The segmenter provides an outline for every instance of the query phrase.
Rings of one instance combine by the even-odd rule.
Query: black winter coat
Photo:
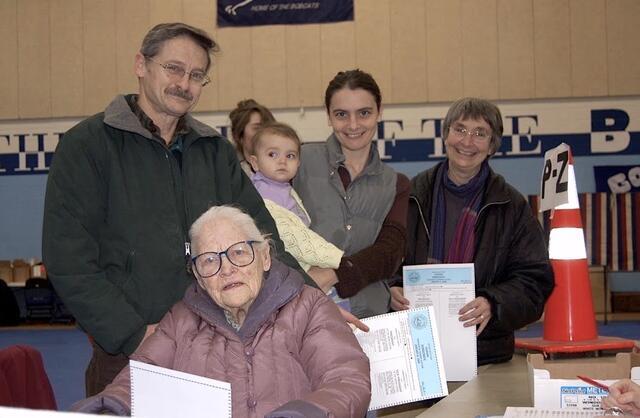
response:
[[[233,147],[228,140],[209,127],[187,115],[184,120],[190,131],[183,138],[181,164],[165,144],[143,127],[123,96],[118,96],[104,112],[88,118],[69,130],[58,144],[49,175],[45,201],[43,236],[43,257],[52,283],[81,326],[106,352],[131,354],[141,341],[147,325],[157,323],[175,302],[180,300],[193,277],[186,269],[186,246],[189,226],[212,205],[233,204],[243,209],[255,219],[260,229],[271,234],[278,258],[299,269],[297,262],[285,252],[274,223],[261,198],[241,169]]]
[[[554,286],[554,276],[549,262],[547,247],[542,229],[523,196],[490,168],[482,204],[475,229],[476,245],[474,256],[476,296],[485,296],[492,305],[492,319],[478,338],[478,365],[511,360],[514,350],[514,331],[540,318],[543,312],[545,303]],[[443,163],[422,172],[412,179],[412,192],[409,205],[407,232],[408,236],[405,265],[426,264],[430,239],[430,226],[435,175],[436,171]]]

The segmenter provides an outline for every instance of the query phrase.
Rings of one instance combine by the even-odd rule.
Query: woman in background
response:
[[[237,154],[242,168],[247,175],[251,176],[253,172],[247,158],[251,153],[249,149],[252,139],[256,132],[263,124],[275,122],[275,118],[269,109],[252,99],[246,99],[238,103],[236,108],[230,112],[229,116],[231,123],[231,136],[237,150]]]

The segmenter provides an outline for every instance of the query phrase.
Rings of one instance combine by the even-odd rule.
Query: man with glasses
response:
[[[86,372],[87,396],[100,392],[127,363],[128,357],[154,329],[156,325],[172,305],[181,299],[192,278],[186,267],[191,256],[188,227],[212,205],[234,204],[242,208],[254,218],[263,231],[270,232],[281,260],[299,269],[294,259],[285,252],[274,224],[260,197],[240,168],[233,146],[216,131],[192,118],[188,113],[196,104],[204,87],[208,84],[212,53],[217,50],[217,44],[202,30],[180,23],[159,24],[148,32],[135,59],[135,72],[139,81],[139,94],[117,96],[102,113],[92,116],[69,130],[59,144],[49,173],[45,204],[43,239],[43,256],[51,280],[64,302],[93,341],[93,356]]]

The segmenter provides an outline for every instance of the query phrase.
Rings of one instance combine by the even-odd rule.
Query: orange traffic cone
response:
[[[555,278],[555,287],[545,306],[544,327],[543,338],[516,339],[516,347],[527,350],[540,351],[547,353],[568,352],[581,352],[605,350],[621,350],[634,348],[634,341],[613,337],[599,337],[594,313],[586,250],[575,177],[573,159],[569,148],[568,179],[568,202],[553,209],[551,215],[551,230],[549,240],[549,254]]]

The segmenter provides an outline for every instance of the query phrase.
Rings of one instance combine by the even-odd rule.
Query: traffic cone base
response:
[[[597,338],[590,340],[568,342],[564,341],[550,341],[543,338],[530,338],[516,339],[515,347],[519,349],[526,350],[527,352],[534,351],[545,353],[580,353],[598,351],[630,351],[634,346],[634,341],[626,339],[615,337],[598,336]]]

